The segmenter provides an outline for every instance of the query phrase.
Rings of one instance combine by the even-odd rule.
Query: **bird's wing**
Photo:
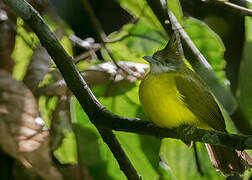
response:
[[[225,123],[221,112],[218,105],[217,104],[210,92],[210,91],[207,86],[200,78],[196,73],[192,71],[188,68],[183,72],[185,73],[178,73],[181,74],[175,77],[177,88],[183,97],[184,101],[184,102],[187,106],[199,119],[199,120],[203,121],[211,127],[217,130],[224,131],[225,131]]]

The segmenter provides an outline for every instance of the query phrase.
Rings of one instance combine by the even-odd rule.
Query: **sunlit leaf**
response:
[[[63,130],[64,138],[60,147],[54,151],[54,155],[58,160],[60,163],[65,164],[75,164],[79,161],[77,161],[77,156],[76,141],[75,136],[73,132],[69,132],[68,130]]]
[[[143,22],[152,28],[161,32],[164,32],[162,26],[155,15],[154,14],[151,9],[148,5],[146,1],[147,0],[118,0],[122,8],[123,7],[125,9],[136,18],[140,18]]]
[[[184,25],[184,18],[182,10],[180,3],[180,1],[178,0],[167,0],[167,5],[169,10],[171,10],[176,17],[179,22],[183,27]]]
[[[252,34],[251,36],[252,28],[252,18],[250,17],[246,17],[245,20],[245,28],[246,40],[244,46],[242,61],[240,66],[239,79],[238,89],[237,91],[238,101],[241,108],[245,115],[249,120],[251,125],[252,125],[252,86],[251,82],[252,72],[252,60],[251,62],[252,54]]]
[[[122,34],[128,34],[128,37],[120,41],[113,43],[109,44],[110,49],[111,47],[112,52],[116,59],[117,60],[123,60],[139,62],[143,63],[144,62],[142,58],[145,55],[150,55],[154,53],[158,49],[165,45],[166,41],[164,36],[158,32],[150,28],[140,21],[135,25],[133,25],[129,24],[124,26],[122,30],[118,33],[111,34],[109,37],[113,39],[116,39],[125,35]],[[117,50],[120,49],[120,51]]]
[[[38,41],[34,33],[28,32],[21,26],[23,26],[23,22],[20,17],[19,19],[18,17],[17,24],[17,29],[18,35],[16,36],[16,40],[14,49],[12,55],[12,56],[15,62],[15,66],[13,72],[13,77],[18,80],[22,80],[25,74],[26,70],[27,67],[30,61],[30,57],[32,56],[33,51],[32,49]]]
[[[197,47],[211,65],[221,81],[226,82],[227,81],[226,76],[224,70],[226,63],[224,59],[224,55],[225,49],[224,45],[222,41],[216,33],[214,32],[204,23],[203,22],[193,18],[188,18],[186,21],[186,25],[185,29],[188,34]]]
[[[88,124],[90,125],[89,127],[76,124],[74,124],[73,127],[77,139],[78,153],[78,161],[80,165],[87,166],[91,175],[92,175],[94,179],[110,179],[109,175],[107,172],[107,166],[108,162],[105,160],[108,158],[106,154],[109,150],[104,147],[104,149],[99,147],[103,146],[103,143],[99,136],[98,132],[92,127],[91,128],[92,124]]]
[[[78,160],[80,164],[87,166],[90,171],[90,175],[96,180],[102,179],[105,177],[116,180],[119,179],[126,179],[120,169],[115,159],[109,149],[104,143],[97,130],[93,124],[89,120],[87,116],[82,109],[82,108],[75,98],[72,105],[72,108],[73,119],[76,124],[74,127],[78,142],[78,148],[79,156],[80,156]],[[92,145],[92,150],[88,146],[85,150],[85,144]],[[97,173],[96,169],[101,170],[101,174]],[[89,133],[89,136],[84,135]],[[81,142],[86,142],[82,145]],[[89,156],[94,157],[93,159]]]
[[[199,155],[200,167],[201,167],[204,174],[205,175],[201,176],[197,169],[193,148],[190,148],[181,141],[180,140],[168,139],[164,139],[162,142],[161,152],[161,156],[163,156],[163,159],[168,166],[171,170],[173,174],[176,178],[178,180],[190,179],[205,180],[223,180],[226,178],[225,177],[215,170],[211,164],[211,163],[205,148],[203,144],[197,144],[198,153]]]

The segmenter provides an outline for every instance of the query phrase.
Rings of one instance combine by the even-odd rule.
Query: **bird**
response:
[[[227,132],[223,116],[221,111],[214,97],[209,88],[196,72],[195,72],[185,63],[179,36],[179,34],[174,32],[165,48],[156,52],[152,55],[145,56],[142,58],[150,63],[150,69],[141,82],[139,88],[139,98],[146,116],[157,126],[169,128],[175,128],[186,125],[193,126],[193,127],[208,130],[216,130],[218,131]],[[245,163],[245,161],[251,161],[250,155],[246,154],[243,158],[242,154],[246,152],[240,152],[228,147],[215,145],[205,144],[211,161],[214,167],[224,175],[229,175],[235,173],[242,174],[249,163]]]

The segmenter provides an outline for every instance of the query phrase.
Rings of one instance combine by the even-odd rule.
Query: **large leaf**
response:
[[[146,24],[150,26],[152,28],[161,32],[164,32],[164,30],[161,25],[157,18],[154,14],[151,9],[148,5],[146,1],[147,0],[118,0],[121,6],[134,16],[134,17],[139,18]]]
[[[109,44],[109,45],[116,60],[123,60],[139,62],[144,62],[142,58],[144,55],[148,55],[152,54],[159,48],[163,46],[164,46],[167,41],[165,40],[163,35],[149,27],[141,21],[135,25],[129,24],[124,26],[122,30],[119,32],[114,33],[109,36],[111,39],[115,39],[119,38],[127,34],[130,36],[123,40],[115,43]],[[117,50],[120,49],[120,51]]]
[[[202,177],[199,172],[197,170],[193,148],[190,148],[183,143],[182,141],[173,139],[164,139],[162,142],[161,154],[163,157],[163,159],[171,169],[171,170],[173,174],[176,178],[178,180],[190,179],[205,180],[223,180],[226,178],[220,174],[221,173],[215,171],[215,170],[211,164],[205,148],[203,144],[197,144],[197,148],[199,156],[200,166],[201,167],[204,174]]]
[[[37,37],[34,32],[29,32],[29,30],[25,28],[25,24],[21,18],[17,18],[17,32],[15,46],[13,51],[12,56],[16,64],[14,68],[13,73],[14,78],[18,80],[22,80],[26,72],[26,69],[30,61],[33,51],[36,47],[38,45],[39,41]],[[61,41],[61,43],[65,50],[71,55],[73,54],[72,49],[71,43],[68,37],[66,37],[70,34],[74,34],[73,33],[64,23],[60,21],[56,18],[51,15],[46,15],[44,18],[46,22],[53,31],[60,30],[62,35],[63,36],[59,38]],[[56,34],[57,36],[57,31]]]
[[[250,17],[246,17],[245,20],[246,39],[243,52],[243,58],[240,67],[239,77],[239,81],[237,95],[239,104],[246,117],[250,120],[250,124],[252,125],[252,85],[251,81],[252,73],[252,63],[251,59],[252,55],[252,34],[251,36],[252,28],[252,18]]]
[[[110,179],[126,179],[123,174],[120,170],[115,159],[114,159],[112,154],[109,149],[104,143],[97,130],[93,124],[89,120],[87,116],[82,109],[82,108],[76,99],[74,99],[73,104],[72,112],[73,116],[73,119],[76,124],[74,129],[78,140],[78,153],[79,157],[78,160],[80,164],[87,166],[90,171],[90,175],[95,179],[103,179],[107,177],[111,174]],[[102,174],[103,178],[100,177],[100,172],[93,171],[93,169],[97,169],[102,170]],[[87,147],[91,145],[92,149]],[[82,141],[85,144],[81,144]],[[85,127],[85,132],[84,130]],[[86,150],[85,148],[86,145]]]
[[[17,29],[18,35],[16,36],[16,40],[14,49],[12,53],[12,56],[15,62],[15,66],[13,72],[13,77],[18,80],[22,80],[24,76],[31,57],[33,52],[32,48],[36,46],[35,45],[38,41],[34,33],[30,32],[28,32],[21,26],[23,26],[23,22],[21,18],[18,18],[17,21]],[[31,45],[32,47],[29,46]]]
[[[227,81],[224,69],[226,65],[226,61],[224,59],[224,55],[225,49],[224,45],[222,41],[216,33],[214,32],[204,23],[203,22],[193,18],[188,18],[186,22],[188,27],[184,28],[194,43],[207,60],[211,65],[221,81],[223,82]]]
[[[100,138],[98,133],[92,124],[88,122],[85,127],[74,123],[73,128],[76,135],[78,150],[78,160],[79,164],[83,166],[87,166],[91,175],[92,175],[94,179],[114,179],[123,177],[121,173],[120,174],[118,173],[114,176],[109,177],[109,173],[107,173],[107,168],[110,163],[116,164],[114,163],[116,162],[109,161],[109,162],[106,160],[111,159],[111,154],[109,154],[109,149],[104,146],[101,138]]]
[[[64,136],[64,138],[60,147],[53,152],[55,157],[57,158],[60,163],[65,164],[76,164],[77,162],[77,154],[76,143],[76,139],[74,133],[70,132],[69,131],[65,129],[63,132]]]
[[[184,24],[184,18],[181,5],[180,4],[179,0],[169,0],[169,1],[167,0],[167,5],[168,9],[172,11],[181,25],[183,26]]]

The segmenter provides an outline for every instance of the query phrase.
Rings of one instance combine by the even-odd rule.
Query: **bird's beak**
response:
[[[145,56],[142,58],[150,63],[155,63],[157,61],[150,55],[146,55],[148,56]]]

